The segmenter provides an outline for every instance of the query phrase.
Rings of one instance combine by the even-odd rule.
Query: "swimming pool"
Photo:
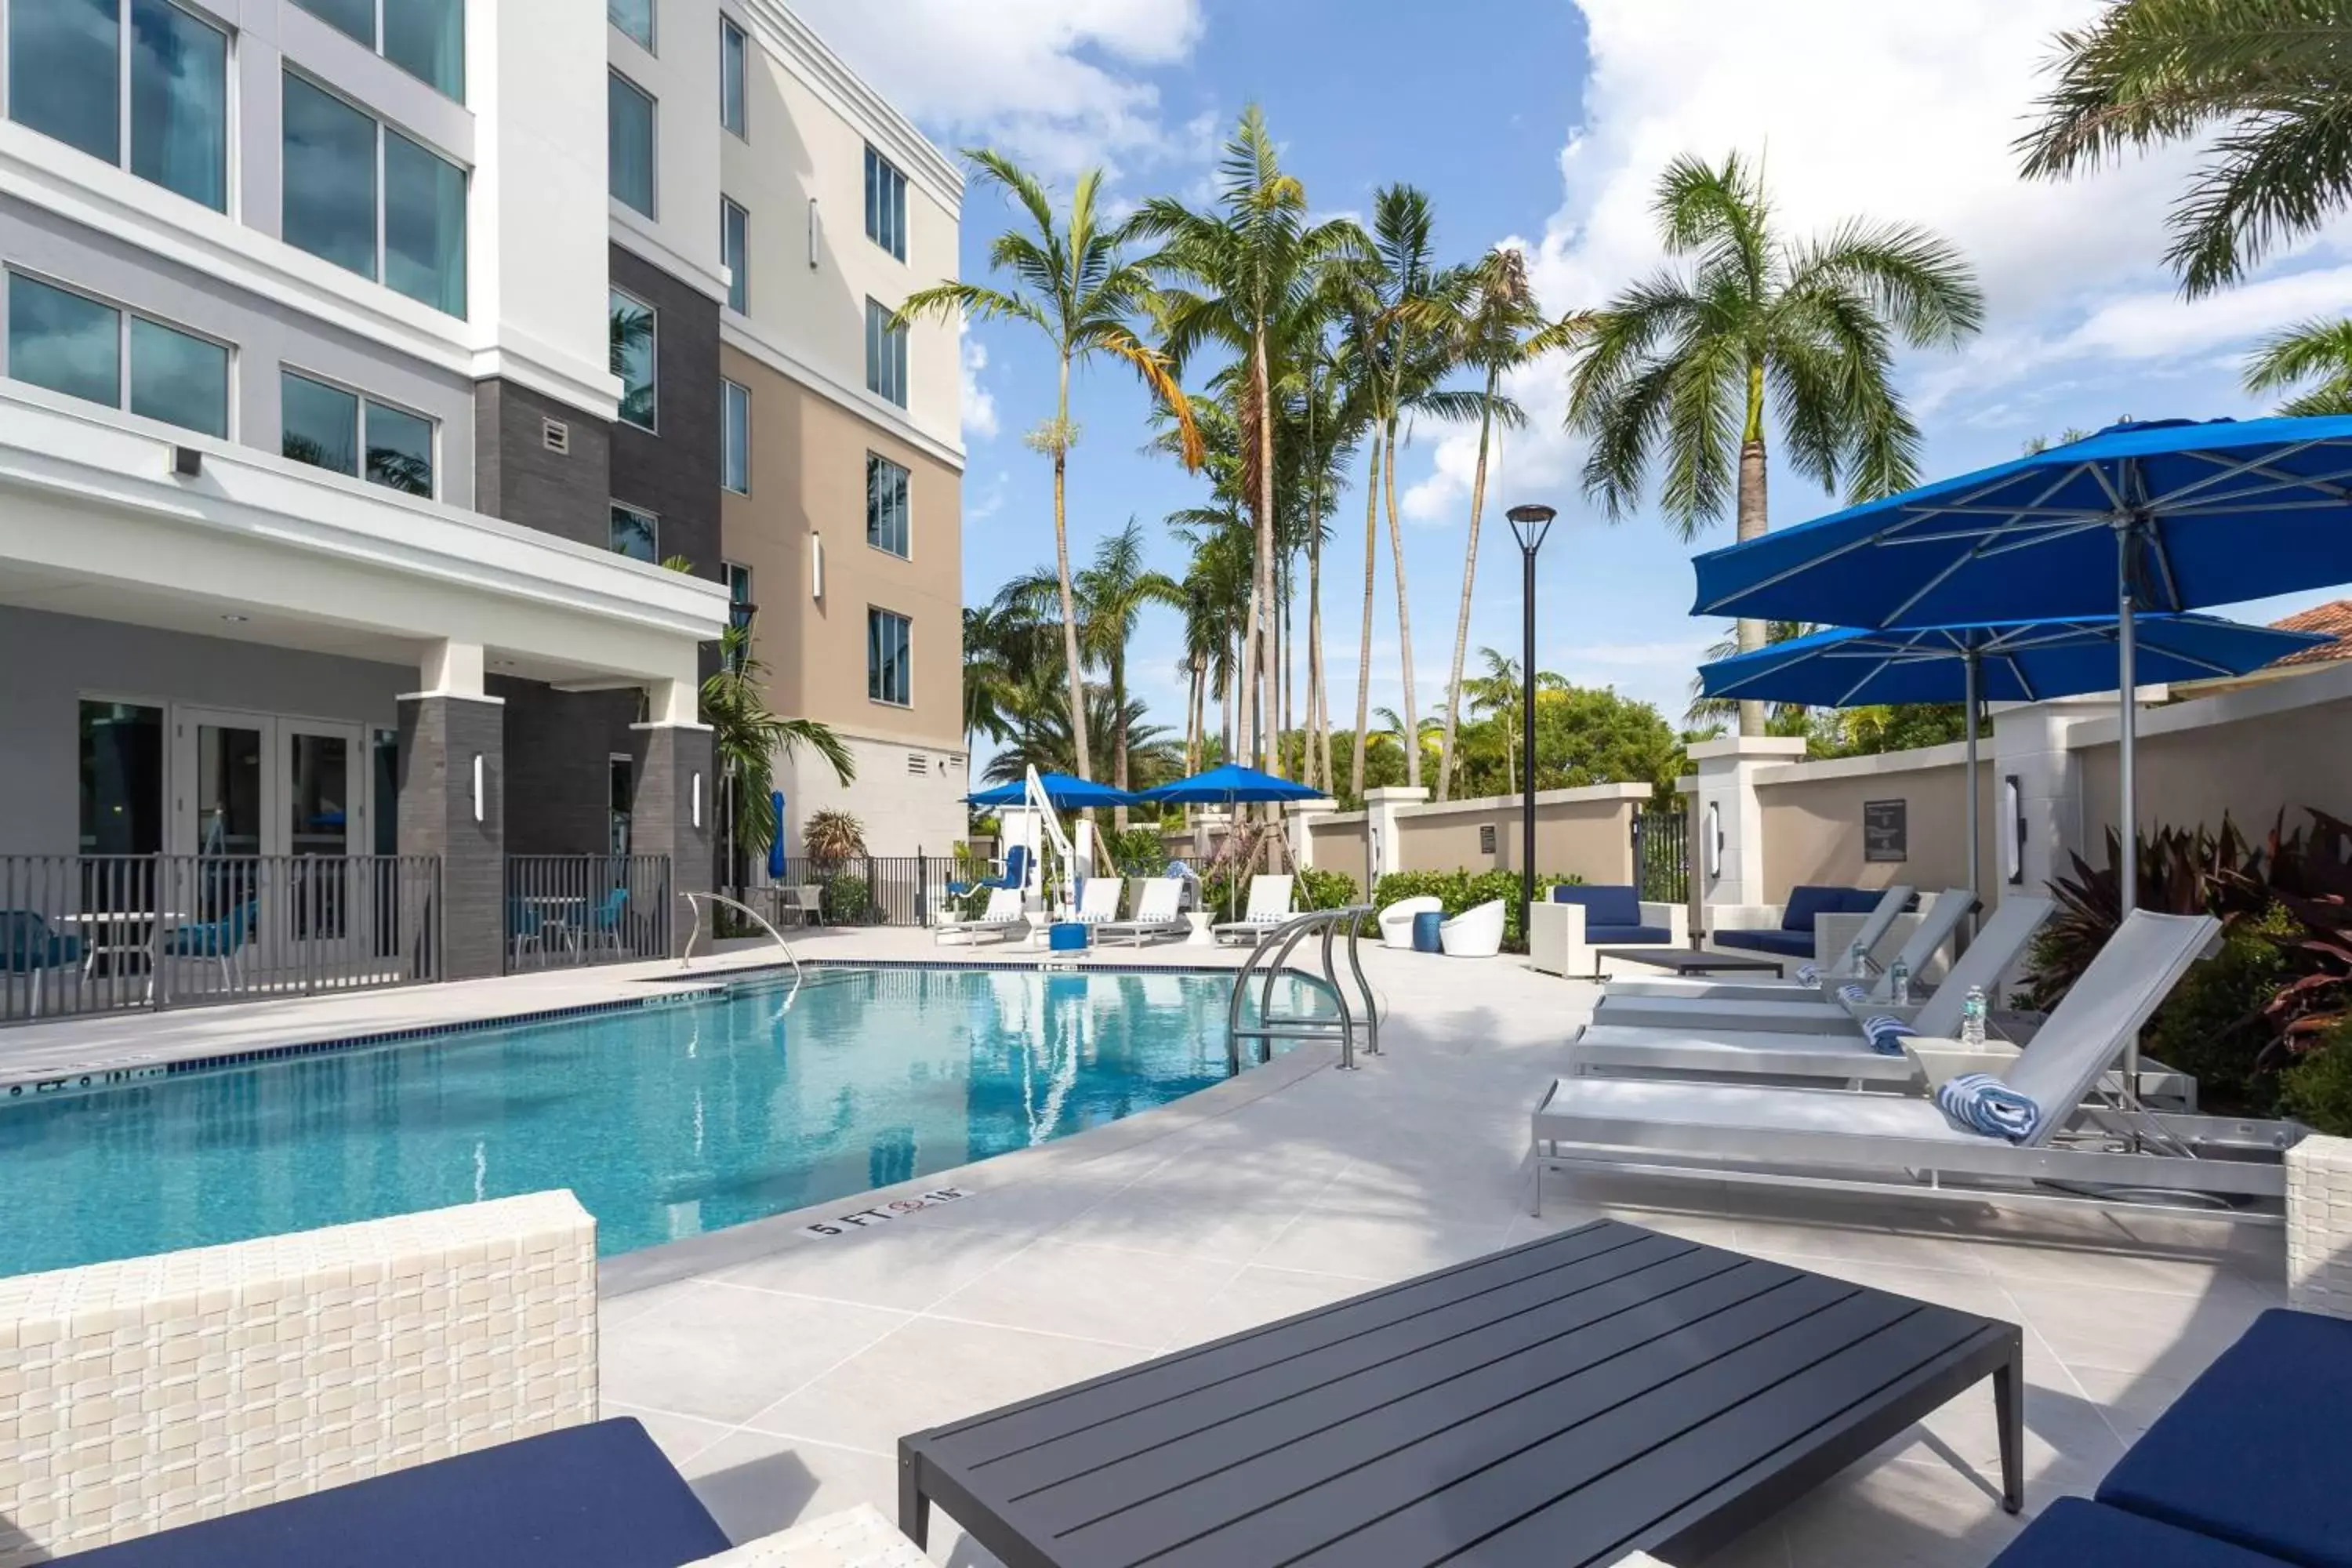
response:
[[[1166,973],[1058,973],[946,968],[813,970],[787,1011],[790,978],[751,980],[691,1001],[215,1069],[0,1109],[0,1276],[203,1245],[557,1187],[571,1187],[598,1220],[600,1252],[625,1252],[930,1173],[1115,1121],[1225,1079],[1227,976]],[[1290,1011],[1328,1011],[1327,994],[1302,980],[1276,1003]]]

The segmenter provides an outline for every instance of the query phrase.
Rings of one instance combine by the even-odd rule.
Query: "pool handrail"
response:
[[[1255,943],[1236,977],[1229,1005],[1227,1048],[1230,1074],[1241,1072],[1243,1039],[1262,1041],[1269,1056],[1273,1039],[1329,1039],[1335,1028],[1342,1047],[1340,1068],[1354,1071],[1357,1026],[1334,963],[1334,942],[1345,923],[1348,963],[1365,1011],[1363,1026],[1366,1055],[1380,1056],[1377,998],[1360,963],[1359,943],[1364,921],[1377,912],[1371,905],[1350,905],[1334,909],[1307,911],[1288,919]],[[1277,1014],[1273,1007],[1273,987],[1293,951],[1306,936],[1319,930],[1322,978],[1335,998],[1338,1018],[1323,1018],[1305,1014]],[[1258,1010],[1258,1028],[1242,1027],[1244,999],[1252,975],[1259,970],[1265,960]]]
[[[680,968],[689,967],[694,942],[701,933],[703,922],[703,900],[739,910],[765,931],[792,963],[795,977],[795,994],[803,977],[802,963],[787,941],[769,921],[742,901],[724,894],[704,891],[685,891],[679,895],[688,902],[694,914],[693,927],[681,951]]]

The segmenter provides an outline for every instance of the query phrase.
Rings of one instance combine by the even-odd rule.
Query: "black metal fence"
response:
[[[504,967],[510,973],[568,964],[619,963],[667,957],[672,932],[671,862],[667,856],[509,856],[506,859]]]
[[[921,855],[908,857],[862,857],[822,862],[804,858],[787,858],[782,876],[766,879],[768,885],[786,895],[779,900],[767,888],[751,889],[745,901],[767,913],[772,907],[781,909],[783,921],[814,919],[823,924],[924,926],[941,917],[949,897],[949,884],[963,879],[952,857]]]
[[[1679,806],[1638,811],[1633,826],[1634,858],[1642,900],[1685,903],[1690,892],[1688,818],[1685,813]]]
[[[436,981],[441,976],[440,860],[435,857],[228,856],[0,856],[0,1021],[388,987]]]

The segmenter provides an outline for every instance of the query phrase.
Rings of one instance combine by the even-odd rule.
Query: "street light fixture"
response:
[[[1522,792],[1522,928],[1530,921],[1535,894],[1536,809],[1535,795],[1536,557],[1557,514],[1556,509],[1538,503],[1511,507],[1507,516],[1523,553],[1523,623],[1521,777]]]

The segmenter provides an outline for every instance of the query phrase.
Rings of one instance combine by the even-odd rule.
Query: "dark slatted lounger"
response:
[[[1451,1562],[1569,1568],[1653,1551],[1678,1561],[1731,1539],[1979,1381],[1992,1379],[2000,1419],[2006,1506],[2021,1505],[2022,1351],[2018,1328],[1607,1220],[901,1440],[900,1525],[919,1544],[935,1500],[1011,1568],[1248,1568],[1276,1564],[1389,1568]]]

